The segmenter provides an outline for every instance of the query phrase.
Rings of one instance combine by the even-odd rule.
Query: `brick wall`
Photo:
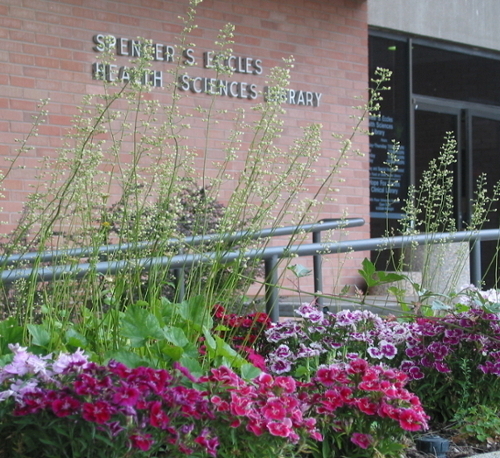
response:
[[[18,163],[23,168],[15,168],[4,183],[1,219],[5,225],[0,230],[4,234],[14,227],[31,188],[39,161],[43,156],[56,154],[83,95],[100,90],[99,83],[92,79],[92,67],[99,53],[94,50],[93,36],[101,34],[132,39],[143,37],[165,45],[174,44],[181,27],[178,17],[186,12],[186,2],[174,0],[84,0],[0,0],[0,157],[11,158],[15,155],[16,140],[28,134],[39,99],[50,98],[48,119],[31,143],[35,148],[22,155]],[[211,76],[202,64],[203,52],[212,50],[219,30],[228,21],[237,26],[233,54],[262,60],[263,74],[235,74],[231,80],[255,84],[258,92],[263,89],[269,69],[281,63],[282,58],[293,55],[295,60],[291,81],[291,88],[322,94],[318,107],[288,105],[282,145],[290,145],[302,127],[312,122],[323,124],[323,159],[318,163],[317,176],[324,174],[332,158],[337,157],[340,145],[330,134],[337,133],[350,135],[354,121],[348,117],[356,113],[351,107],[362,103],[354,97],[366,97],[367,78],[367,33],[366,2],[358,0],[258,0],[205,0],[197,9],[197,28],[193,33],[195,63],[189,76]],[[327,202],[321,210],[321,217],[339,217],[347,210],[348,216],[369,218],[368,157],[355,157],[343,168],[336,202]],[[326,281],[330,293],[334,288],[339,269],[344,269],[340,285],[355,282],[359,260],[366,254],[355,254],[353,260],[336,258],[327,260]],[[217,97],[217,107],[232,112],[238,108],[249,110],[260,100],[232,97]],[[211,161],[219,157],[221,142],[226,138],[228,125],[223,123],[213,129],[207,151]],[[208,105],[211,100],[208,95],[186,92],[185,106]],[[193,126],[192,145],[202,150],[205,144],[202,131]],[[163,78],[167,80],[172,64],[158,61],[154,63],[154,69],[163,71]],[[350,230],[349,238],[368,238],[369,227]],[[368,151],[368,138],[359,136],[353,145],[364,153]],[[161,102],[168,103],[170,96],[158,87],[152,92]],[[317,180],[309,180],[310,193],[316,192]],[[127,58],[118,55],[116,65],[127,65]],[[6,160],[0,167],[4,172],[10,166]],[[230,195],[230,187],[225,192]]]

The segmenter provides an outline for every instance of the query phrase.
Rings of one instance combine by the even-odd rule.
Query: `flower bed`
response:
[[[318,310],[313,304],[304,304],[298,310],[301,319],[272,324],[263,313],[242,316],[227,314],[222,307],[216,306],[207,322],[211,324],[211,332],[205,329],[199,340],[199,358],[210,363],[198,366],[205,372],[195,375],[177,361],[166,362],[166,368],[154,368],[139,364],[128,366],[113,359],[98,365],[82,350],[53,354],[36,354],[17,344],[10,344],[12,355],[0,371],[0,433],[5,457],[91,457],[284,456],[310,456],[315,458],[335,456],[400,456],[412,435],[443,422],[455,421],[463,437],[488,440],[495,436],[500,374],[500,316],[497,303],[473,290],[455,308],[440,316],[409,316],[405,319],[383,318],[370,312],[359,310],[331,313]],[[241,364],[241,357],[228,351],[232,346],[254,364],[251,372]]]

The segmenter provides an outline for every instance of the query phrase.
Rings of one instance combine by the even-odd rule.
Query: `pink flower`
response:
[[[80,406],[80,402],[77,400],[69,396],[64,396],[66,397],[56,399],[52,402],[51,407],[55,415],[59,417],[65,417],[73,414],[78,413],[78,409]]]
[[[263,420],[258,418],[250,418],[248,423],[246,429],[251,432],[255,435],[257,436],[261,436],[265,431],[265,426],[266,426]]]
[[[332,365],[328,366],[320,366],[316,374],[316,379],[321,383],[326,386],[330,386],[336,382],[341,383],[348,383],[349,380],[345,372],[340,369],[338,365]]]
[[[373,443],[373,438],[372,436],[368,434],[358,433],[353,433],[350,440],[356,445],[361,448],[366,449]]]
[[[418,431],[426,428],[426,423],[424,418],[419,414],[412,409],[404,409],[400,412],[399,421],[400,425],[404,430],[409,431]]]
[[[151,404],[150,411],[150,424],[154,427],[162,429],[166,429],[170,422],[170,419],[164,411],[161,401],[155,401]]]
[[[368,398],[359,398],[355,400],[355,404],[361,412],[362,412],[368,415],[375,415],[377,412],[377,404],[373,402]]]
[[[115,410],[108,402],[102,401],[98,401],[94,403],[87,403],[83,404],[82,416],[86,421],[93,422],[100,424],[106,423],[111,417]]]
[[[296,389],[296,383],[294,379],[291,377],[279,376],[275,378],[275,386],[282,388],[288,393],[293,393]]]
[[[148,451],[151,447],[153,443],[152,436],[149,434],[139,435],[141,434],[135,434],[130,436],[130,441],[132,445],[132,447],[137,448],[143,451]]]
[[[225,366],[222,366],[218,368],[214,368],[211,370],[212,374],[211,378],[215,381],[222,382],[224,385],[229,386],[238,387],[244,385],[244,381],[236,374],[229,368]]]
[[[335,390],[327,390],[324,395],[324,398],[321,402],[321,406],[318,407],[318,413],[330,413],[334,412],[338,408],[344,406],[344,401],[341,394]]]
[[[234,415],[241,416],[246,415],[248,411],[251,407],[251,400],[237,395],[235,392],[231,392],[231,405],[230,403],[231,413]]]
[[[272,435],[282,437],[289,437],[292,432],[291,426],[291,422],[288,418],[284,420],[288,420],[288,422],[285,421],[281,422],[270,422],[266,425],[268,430]]]
[[[263,372],[257,377],[256,381],[259,385],[264,386],[270,387],[273,383],[273,377],[269,374],[265,372]]]
[[[252,349],[248,349],[247,354],[248,352],[247,357],[250,362],[256,367],[261,370],[264,371],[266,370],[266,362],[265,358],[256,352]],[[245,349],[247,348],[246,346]]]
[[[358,388],[365,391],[379,391],[381,388],[381,382],[380,382],[376,380],[372,381],[363,381],[359,383]]]
[[[266,405],[262,409],[262,413],[263,417],[267,420],[283,420],[286,415],[286,411],[279,399],[275,398],[267,401]]]
[[[347,372],[350,374],[356,374],[360,373],[362,374],[367,370],[368,366],[368,362],[360,358],[359,358],[355,360],[354,360],[349,364],[347,368]]]

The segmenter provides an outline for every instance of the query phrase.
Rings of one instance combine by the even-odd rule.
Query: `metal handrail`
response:
[[[495,240],[500,240],[500,229],[489,229],[478,231],[463,231],[452,233],[440,233],[398,236],[338,242],[316,243],[297,245],[260,248],[228,252],[222,254],[213,252],[190,254],[181,254],[171,257],[140,258],[132,260],[106,261],[73,265],[40,267],[35,269],[24,269],[4,270],[0,276],[0,282],[9,283],[16,279],[34,277],[41,281],[55,280],[69,274],[73,278],[83,278],[89,271],[107,274],[112,274],[132,266],[146,271],[156,267],[180,268],[203,263],[217,262],[224,264],[240,259],[261,259],[265,261],[266,267],[266,309],[274,322],[279,320],[279,307],[276,289],[276,269],[278,259],[301,256],[319,256],[356,251],[383,250],[410,247],[416,245],[447,243],[468,241],[473,245],[473,251],[479,252],[480,241]],[[480,269],[480,258],[476,254],[472,256],[473,272]],[[316,225],[317,230],[322,225]]]
[[[346,218],[344,219],[324,219],[315,223],[264,229],[257,231],[244,230],[228,234],[221,233],[192,236],[181,238],[171,238],[161,243],[165,246],[194,246],[211,242],[236,242],[244,239],[251,240],[262,238],[292,235],[301,232],[306,233],[323,231],[342,228],[361,226],[366,222],[361,218]],[[83,258],[93,256],[108,255],[120,252],[141,251],[155,246],[158,242],[150,241],[144,242],[106,245],[95,248],[91,247],[56,250],[50,250],[42,252],[33,252],[4,256],[0,256],[0,266],[4,267],[19,263],[48,262],[71,258]]]
[[[184,293],[184,268],[197,264],[209,262],[209,256],[198,259],[192,255],[179,254],[172,257],[143,258],[114,261],[89,262],[70,265],[25,267],[21,268],[4,269],[18,263],[43,263],[71,258],[97,257],[125,251],[142,251],[154,246],[155,242],[141,242],[133,244],[108,245],[95,248],[80,248],[29,253],[0,257],[0,266],[4,268],[0,275],[0,283],[7,284],[23,279],[31,278],[37,281],[52,281],[67,276],[77,279],[82,278],[90,271],[103,274],[112,275],[124,269],[132,267],[147,271],[154,267],[166,267],[174,271],[177,282],[177,297],[182,300]],[[318,235],[321,231],[362,226],[366,222],[361,218],[340,218],[338,219],[323,219],[316,223],[265,229],[257,231],[240,231],[229,234],[212,234],[201,236],[192,236],[181,239],[170,239],[162,244],[176,247],[181,254],[184,246],[193,246],[209,242],[236,242],[243,239],[250,240],[303,233],[313,233],[313,240],[317,239]],[[277,277],[275,284],[266,283],[266,297],[277,303],[278,296],[276,287]],[[269,264],[269,260],[263,257],[265,265],[266,279],[270,277],[276,270],[276,264]],[[316,253],[314,265],[315,280],[322,277],[319,257]],[[221,256],[214,253],[206,253],[201,255],[215,256],[218,261]]]

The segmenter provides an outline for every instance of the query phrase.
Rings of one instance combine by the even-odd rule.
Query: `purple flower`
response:
[[[75,353],[71,354],[65,353],[61,353],[58,357],[54,362],[52,366],[53,373],[60,374],[71,372],[78,372],[84,369],[88,363],[88,356],[84,354],[83,350],[78,349]]]
[[[439,342],[435,341],[430,344],[427,348],[428,352],[432,353],[435,359],[440,361],[444,359],[449,353],[451,349],[447,346]]]
[[[437,371],[443,373],[447,373],[451,372],[451,371],[447,364],[441,361],[435,361],[434,366]]]
[[[310,318],[311,315],[316,314],[319,312],[317,307],[312,303],[303,303],[296,311],[296,313],[304,318]],[[324,315],[321,313],[320,311],[321,315]]]
[[[380,359],[384,358],[383,357],[382,351],[379,348],[375,347],[369,347],[367,350],[368,354],[373,358]]]
[[[419,380],[423,378],[424,378],[424,374],[421,372],[420,368],[416,366],[412,366],[407,372],[411,379],[415,380]]]
[[[383,340],[379,343],[379,347],[384,357],[388,359],[392,359],[396,356],[397,352],[397,350],[396,346],[391,343],[384,340]]]
[[[288,345],[282,344],[273,352],[273,356],[280,359],[286,359],[294,357]]]
[[[292,367],[290,363],[286,360],[275,360],[269,364],[269,368],[271,372],[277,374],[289,373]]]

